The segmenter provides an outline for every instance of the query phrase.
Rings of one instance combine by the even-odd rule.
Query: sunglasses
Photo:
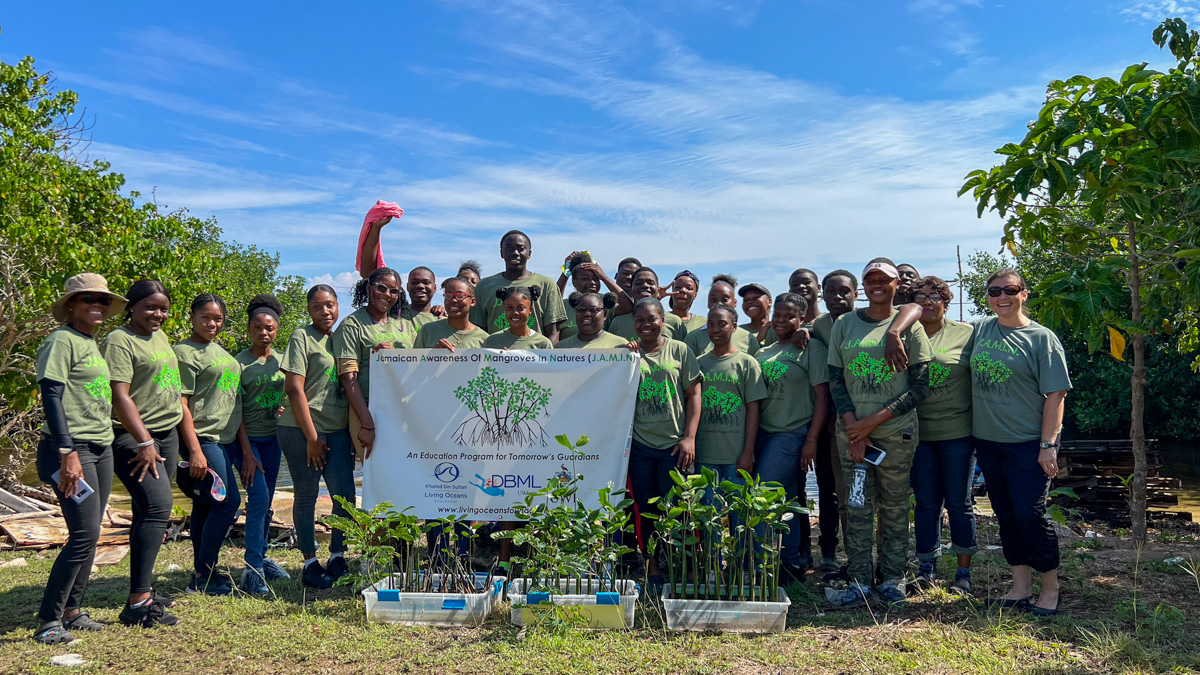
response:
[[[394,297],[398,297],[401,292],[399,288],[392,288],[380,283],[375,283],[374,288],[376,292]]]
[[[113,300],[111,296],[105,295],[96,295],[88,293],[82,293],[79,297],[80,301],[85,304],[89,304],[100,305],[104,307],[108,307],[112,305]]]
[[[1009,285],[1004,287],[996,286],[992,286],[987,289],[988,296],[993,298],[1000,297],[1002,293],[1008,296],[1015,296],[1024,290],[1023,287],[1016,285]]]
[[[943,296],[938,293],[928,294],[918,293],[913,296],[914,301],[919,303],[927,301],[938,302],[943,301]]]
[[[465,292],[446,292],[442,294],[445,300],[461,301],[474,296],[469,293]]]
[[[220,476],[210,467],[205,470],[212,477],[213,483],[210,492],[211,497],[216,501],[223,501],[227,495],[227,490]],[[182,460],[178,462],[178,469],[188,469],[190,465],[187,460]]]

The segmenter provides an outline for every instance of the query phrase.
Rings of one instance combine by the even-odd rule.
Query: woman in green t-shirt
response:
[[[501,301],[504,317],[508,324],[507,330],[489,335],[482,347],[494,349],[554,349],[553,344],[550,339],[540,333],[535,332],[527,323],[533,311],[533,306],[540,296],[540,288],[536,286],[525,287],[515,286],[498,289],[495,293],[495,298]]]
[[[488,336],[488,332],[470,322],[470,311],[476,302],[474,285],[466,278],[457,276],[446,280],[442,283],[444,302],[447,318],[424,325],[419,329],[413,348],[441,348],[451,350],[481,348]]]
[[[282,407],[284,375],[280,370],[282,355],[273,349],[283,311],[282,303],[272,294],[258,294],[247,305],[249,347],[236,355],[235,359],[242,365],[240,384],[242,417],[250,453],[230,451],[230,457],[240,475],[245,494],[246,524],[245,567],[239,587],[249,595],[267,595],[270,591],[265,581],[291,577],[278,563],[267,556],[272,503],[282,458],[276,435],[278,418]]]
[[[918,408],[919,438],[911,471],[911,483],[916,500],[913,523],[919,567],[915,582],[926,587],[935,584],[935,563],[941,548],[941,524],[943,507],[948,515],[952,547],[957,556],[957,569],[950,591],[969,596],[971,589],[971,559],[977,551],[976,527],[971,490],[975,464],[975,444],[971,434],[971,385],[969,364],[973,331],[972,325],[947,319],[946,311],[953,296],[947,282],[931,275],[915,282],[912,293],[914,301],[922,307],[920,322],[933,347],[933,359],[930,364],[930,393]]]
[[[233,590],[225,575],[215,571],[220,548],[240,508],[240,496],[230,452],[250,452],[242,421],[240,386],[241,365],[214,340],[225,327],[227,312],[223,297],[206,293],[198,296],[192,302],[189,314],[192,330],[190,337],[173,347],[180,366],[181,394],[192,417],[194,431],[199,441],[200,453],[190,452],[186,469],[182,461],[177,477],[180,488],[193,501],[189,527],[194,553],[194,575],[187,585],[186,592],[228,596]]]
[[[630,341],[602,329],[606,310],[616,306],[616,297],[610,293],[602,296],[594,292],[583,293],[575,292],[568,298],[569,313],[574,315],[578,331],[575,335],[559,342],[556,348],[561,349],[575,348],[606,349],[625,347]]]
[[[172,484],[179,457],[179,443],[184,443],[193,454],[202,456],[192,425],[191,414],[182,400],[178,360],[162,328],[170,312],[171,300],[167,289],[158,280],[141,280],[134,283],[126,294],[125,322],[105,336],[102,348],[112,383],[114,423],[114,472],[131,496],[133,517],[130,529],[130,594],[119,618],[123,624],[147,627],[178,624],[178,619],[164,611],[175,603],[152,590],[154,563],[163,542],[173,504]]]
[[[828,371],[826,346],[818,340],[809,340],[802,351],[793,344],[793,335],[801,326],[808,308],[806,300],[797,294],[783,293],[774,300],[771,326],[777,340],[753,355],[760,365],[767,388],[767,398],[761,402],[760,428],[756,440],[755,471],[761,480],[782,483],[790,498],[806,504],[805,489],[807,472],[813,468],[817,459],[818,443],[829,410]],[[785,577],[798,582],[804,581],[807,568],[812,567],[810,522],[807,514],[798,514],[783,537],[782,566]]]
[[[640,521],[640,545],[644,551],[653,525],[640,515],[655,512],[649,500],[665,497],[674,484],[669,474],[676,469],[685,474],[691,472],[695,457],[696,437],[700,414],[702,374],[696,358],[684,344],[663,335],[664,309],[657,298],[644,297],[635,304],[633,315],[641,358],[639,390],[633,423],[628,475]],[[663,581],[657,561],[652,557],[646,564],[650,585],[661,588]]]
[[[644,298],[651,298],[658,299],[661,290],[656,272],[648,267],[642,267],[635,272],[631,279],[631,297],[634,303]],[[637,339],[635,320],[632,313],[614,316],[606,328],[609,332],[632,341]],[[682,341],[687,332],[679,316],[669,313],[664,316],[663,334],[670,339]]]
[[[683,323],[686,333],[704,330],[706,325],[706,317],[692,314],[691,309],[698,294],[699,278],[687,269],[678,273],[673,280],[668,299],[668,305],[672,314],[680,318]]]
[[[1005,606],[1027,607],[1036,615],[1056,615],[1062,598],[1058,578],[1059,552],[1057,537],[1046,515],[1046,494],[1058,470],[1057,455],[1065,398],[1071,386],[1064,350],[1056,334],[1029,318],[1023,310],[1029,294],[1023,279],[1015,270],[1003,269],[992,275],[987,282],[987,302],[995,316],[976,323],[971,345],[972,409],[972,432],[976,440],[977,461],[985,477],[989,499],[997,518],[1005,557],[1012,569],[1013,584],[1009,593],[991,602]],[[1033,600],[1032,572],[1039,572],[1042,592]]]
[[[277,424],[277,437],[294,485],[293,519],[298,547],[305,558],[302,579],[303,585],[315,588],[330,588],[336,579],[346,573],[344,533],[336,528],[332,532],[328,565],[324,567],[318,562],[314,528],[315,506],[322,477],[331,496],[341,497],[353,505],[356,492],[353,473],[355,463],[354,450],[347,427],[348,408],[345,395],[338,380],[335,360],[330,350],[330,336],[338,317],[337,295],[333,288],[324,284],[316,284],[307,291],[307,309],[313,323],[297,328],[290,337],[280,369],[285,373],[285,401],[284,410]],[[348,513],[336,498],[333,504],[333,514],[348,517]]]
[[[713,275],[711,285],[707,297],[707,306],[710,311],[716,307],[723,306],[736,310],[738,303],[736,292],[737,284],[737,279],[729,275],[723,274]],[[761,348],[757,336],[743,328],[739,327],[732,336],[732,343],[737,349],[753,356]],[[684,339],[685,343],[692,351],[698,357],[712,350],[712,344],[708,337],[707,330],[703,327],[698,330],[689,332]]]
[[[55,491],[68,533],[67,542],[57,555],[43,593],[39,617],[41,623],[32,639],[43,644],[67,643],[75,638],[70,630],[100,630],[104,626],[92,620],[82,606],[101,529],[102,516],[112,487],[113,469],[110,372],[94,338],[94,330],[125,307],[126,299],[109,291],[106,279],[99,274],[85,273],[66,279],[63,295],[52,305],[51,314],[61,326],[44,339],[37,351],[36,372],[45,417],[37,450],[37,475]],[[95,493],[86,494],[85,485]]]

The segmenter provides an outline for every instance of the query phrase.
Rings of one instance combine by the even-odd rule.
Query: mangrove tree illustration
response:
[[[789,369],[789,365],[783,361],[776,360],[765,362],[761,366],[763,377],[767,384],[769,394],[775,394],[782,385],[784,377]]]
[[[495,368],[485,367],[479,375],[454,391],[454,396],[466,406],[472,414],[455,429],[453,440],[460,446],[516,446],[547,446],[548,435],[538,420],[547,414],[545,410],[552,395],[551,390],[526,377],[513,381],[501,377]]]
[[[661,415],[670,412],[672,401],[676,396],[676,391],[674,385],[667,381],[659,381],[643,375],[638,390],[638,405],[642,407],[644,413],[656,415]]]
[[[857,378],[854,384],[869,393],[875,392],[893,379],[893,373],[888,367],[885,360],[872,358],[866,351],[860,351],[856,357],[847,365],[847,369]]]
[[[946,384],[950,375],[951,371],[950,367],[932,360],[929,365],[929,383],[931,388],[936,388]]]
[[[705,387],[702,394],[702,419],[707,424],[717,424],[728,425],[736,422],[735,416],[743,404],[742,400],[734,391],[722,392],[713,387]]]
[[[1007,388],[1006,383],[1013,373],[1006,364],[993,358],[986,352],[978,352],[971,357],[972,376],[975,384],[981,390],[994,394],[1004,394]]]

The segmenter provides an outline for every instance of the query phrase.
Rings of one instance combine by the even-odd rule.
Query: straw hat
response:
[[[81,273],[67,279],[64,284],[64,292],[54,304],[51,309],[52,316],[60,323],[66,323],[69,319],[66,310],[66,304],[74,295],[85,292],[106,294],[112,298],[113,302],[105,311],[105,320],[122,312],[126,306],[127,302],[125,298],[110,291],[106,279],[102,275],[93,273]]]

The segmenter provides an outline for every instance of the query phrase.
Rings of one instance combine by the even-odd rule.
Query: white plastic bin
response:
[[[406,625],[456,626],[479,626],[497,608],[506,579],[502,576],[493,576],[488,588],[483,587],[489,577],[486,573],[476,573],[475,581],[480,593],[422,593],[404,592],[388,589],[389,580],[385,578],[362,591],[366,604],[367,621],[395,623]],[[434,575],[434,587],[438,587],[442,575]]]
[[[722,600],[698,600],[671,598],[671,589],[664,587],[662,599],[668,629],[676,631],[701,631],[779,633],[785,630],[787,614],[791,604],[790,599],[782,587],[777,590],[777,602]]]
[[[517,578],[509,584],[508,596],[512,605],[511,620],[514,625],[536,622],[538,616],[552,609],[540,603],[547,601],[555,605],[577,606],[587,619],[589,627],[615,629],[632,628],[634,624],[634,615],[639,593],[636,583],[632,580],[622,579],[601,581],[592,579],[592,594],[586,596],[587,580],[578,588],[574,579],[560,582],[560,594],[534,594],[532,599],[525,592],[525,579]]]

